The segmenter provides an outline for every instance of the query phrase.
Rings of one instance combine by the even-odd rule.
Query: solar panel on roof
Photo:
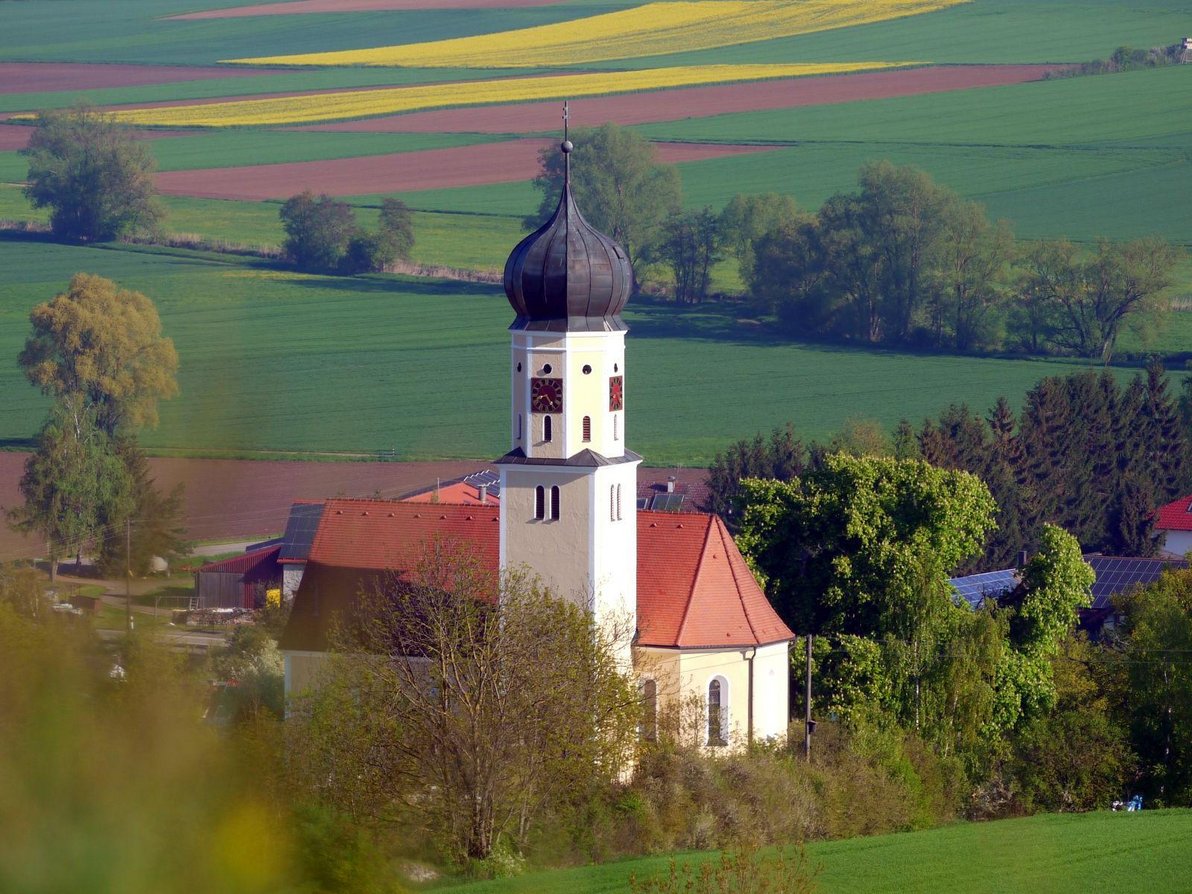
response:
[[[997,598],[1015,587],[1018,583],[1018,570],[1012,568],[949,579],[951,584],[959,596],[975,608],[980,606],[986,598]]]
[[[1092,588],[1092,609],[1102,609],[1111,607],[1113,598],[1117,595],[1139,586],[1145,586],[1157,580],[1164,570],[1186,567],[1186,563],[1182,560],[1146,559],[1122,557],[1089,556],[1085,558],[1097,576]]]
[[[684,495],[673,493],[656,494],[652,499],[651,508],[656,511],[675,512],[681,511],[682,504],[684,500]]]
[[[290,514],[282,540],[282,546],[279,556],[280,560],[292,559],[303,560],[307,558],[322,515],[323,503],[312,503],[310,504],[294,504],[291,508]]]
[[[492,470],[486,469],[479,472],[464,477],[464,482],[477,488],[486,487],[489,495],[496,497],[500,497],[500,476]]]

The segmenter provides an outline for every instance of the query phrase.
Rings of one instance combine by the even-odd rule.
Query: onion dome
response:
[[[626,253],[617,243],[588,224],[579,211],[571,193],[568,156],[566,178],[558,206],[548,222],[520,242],[511,253],[504,269],[504,286],[507,298],[518,316],[511,329],[549,331],[614,331],[627,329],[620,314],[629,297],[632,286],[632,270]],[[567,157],[574,147],[565,139],[560,148]]]

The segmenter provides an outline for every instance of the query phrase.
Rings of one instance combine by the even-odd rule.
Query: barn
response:
[[[195,593],[199,609],[228,608],[252,608],[264,605],[266,590],[281,587],[283,568],[279,561],[282,544],[278,542],[234,557],[204,565],[195,572]]]

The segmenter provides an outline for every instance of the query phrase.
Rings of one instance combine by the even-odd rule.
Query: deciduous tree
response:
[[[132,230],[152,227],[165,213],[154,199],[153,172],[156,164],[144,143],[138,143],[109,116],[84,106],[69,110],[42,112],[23,154],[30,160],[25,194],[35,207],[50,207],[52,231],[61,238],[85,242],[110,240]]]
[[[287,236],[282,247],[285,255],[298,268],[311,271],[330,272],[338,269],[353,235],[357,230],[355,216],[352,207],[325,194],[317,197],[309,190],[287,199],[278,212]]]
[[[157,425],[157,401],[177,394],[176,372],[178,360],[172,340],[162,335],[160,319],[151,299],[140,293],[119,288],[116,283],[95,275],[80,273],[73,276],[66,291],[31,311],[32,331],[18,360],[30,382],[56,398],[71,400],[72,411],[93,410],[95,424],[111,437],[123,426]]]
[[[658,255],[670,266],[674,276],[676,301],[683,303],[697,303],[708,298],[712,267],[722,259],[718,219],[709,207],[697,212],[682,212],[671,216],[663,223],[661,240],[657,250]]]

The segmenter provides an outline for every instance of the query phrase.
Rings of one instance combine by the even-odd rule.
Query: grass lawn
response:
[[[806,848],[812,863],[820,867],[817,883],[818,894],[903,894],[1001,894],[1084,894],[1091,891],[1144,890],[1150,894],[1173,894],[1188,891],[1187,857],[1192,841],[1192,810],[1049,815],[977,824],[959,824],[936,830],[814,843]],[[626,891],[631,873],[642,878],[666,872],[668,855],[580,868],[533,873],[519,878],[488,882],[435,885],[436,891],[466,894],[607,894]],[[707,854],[680,854],[679,861],[698,861],[714,856]]]

